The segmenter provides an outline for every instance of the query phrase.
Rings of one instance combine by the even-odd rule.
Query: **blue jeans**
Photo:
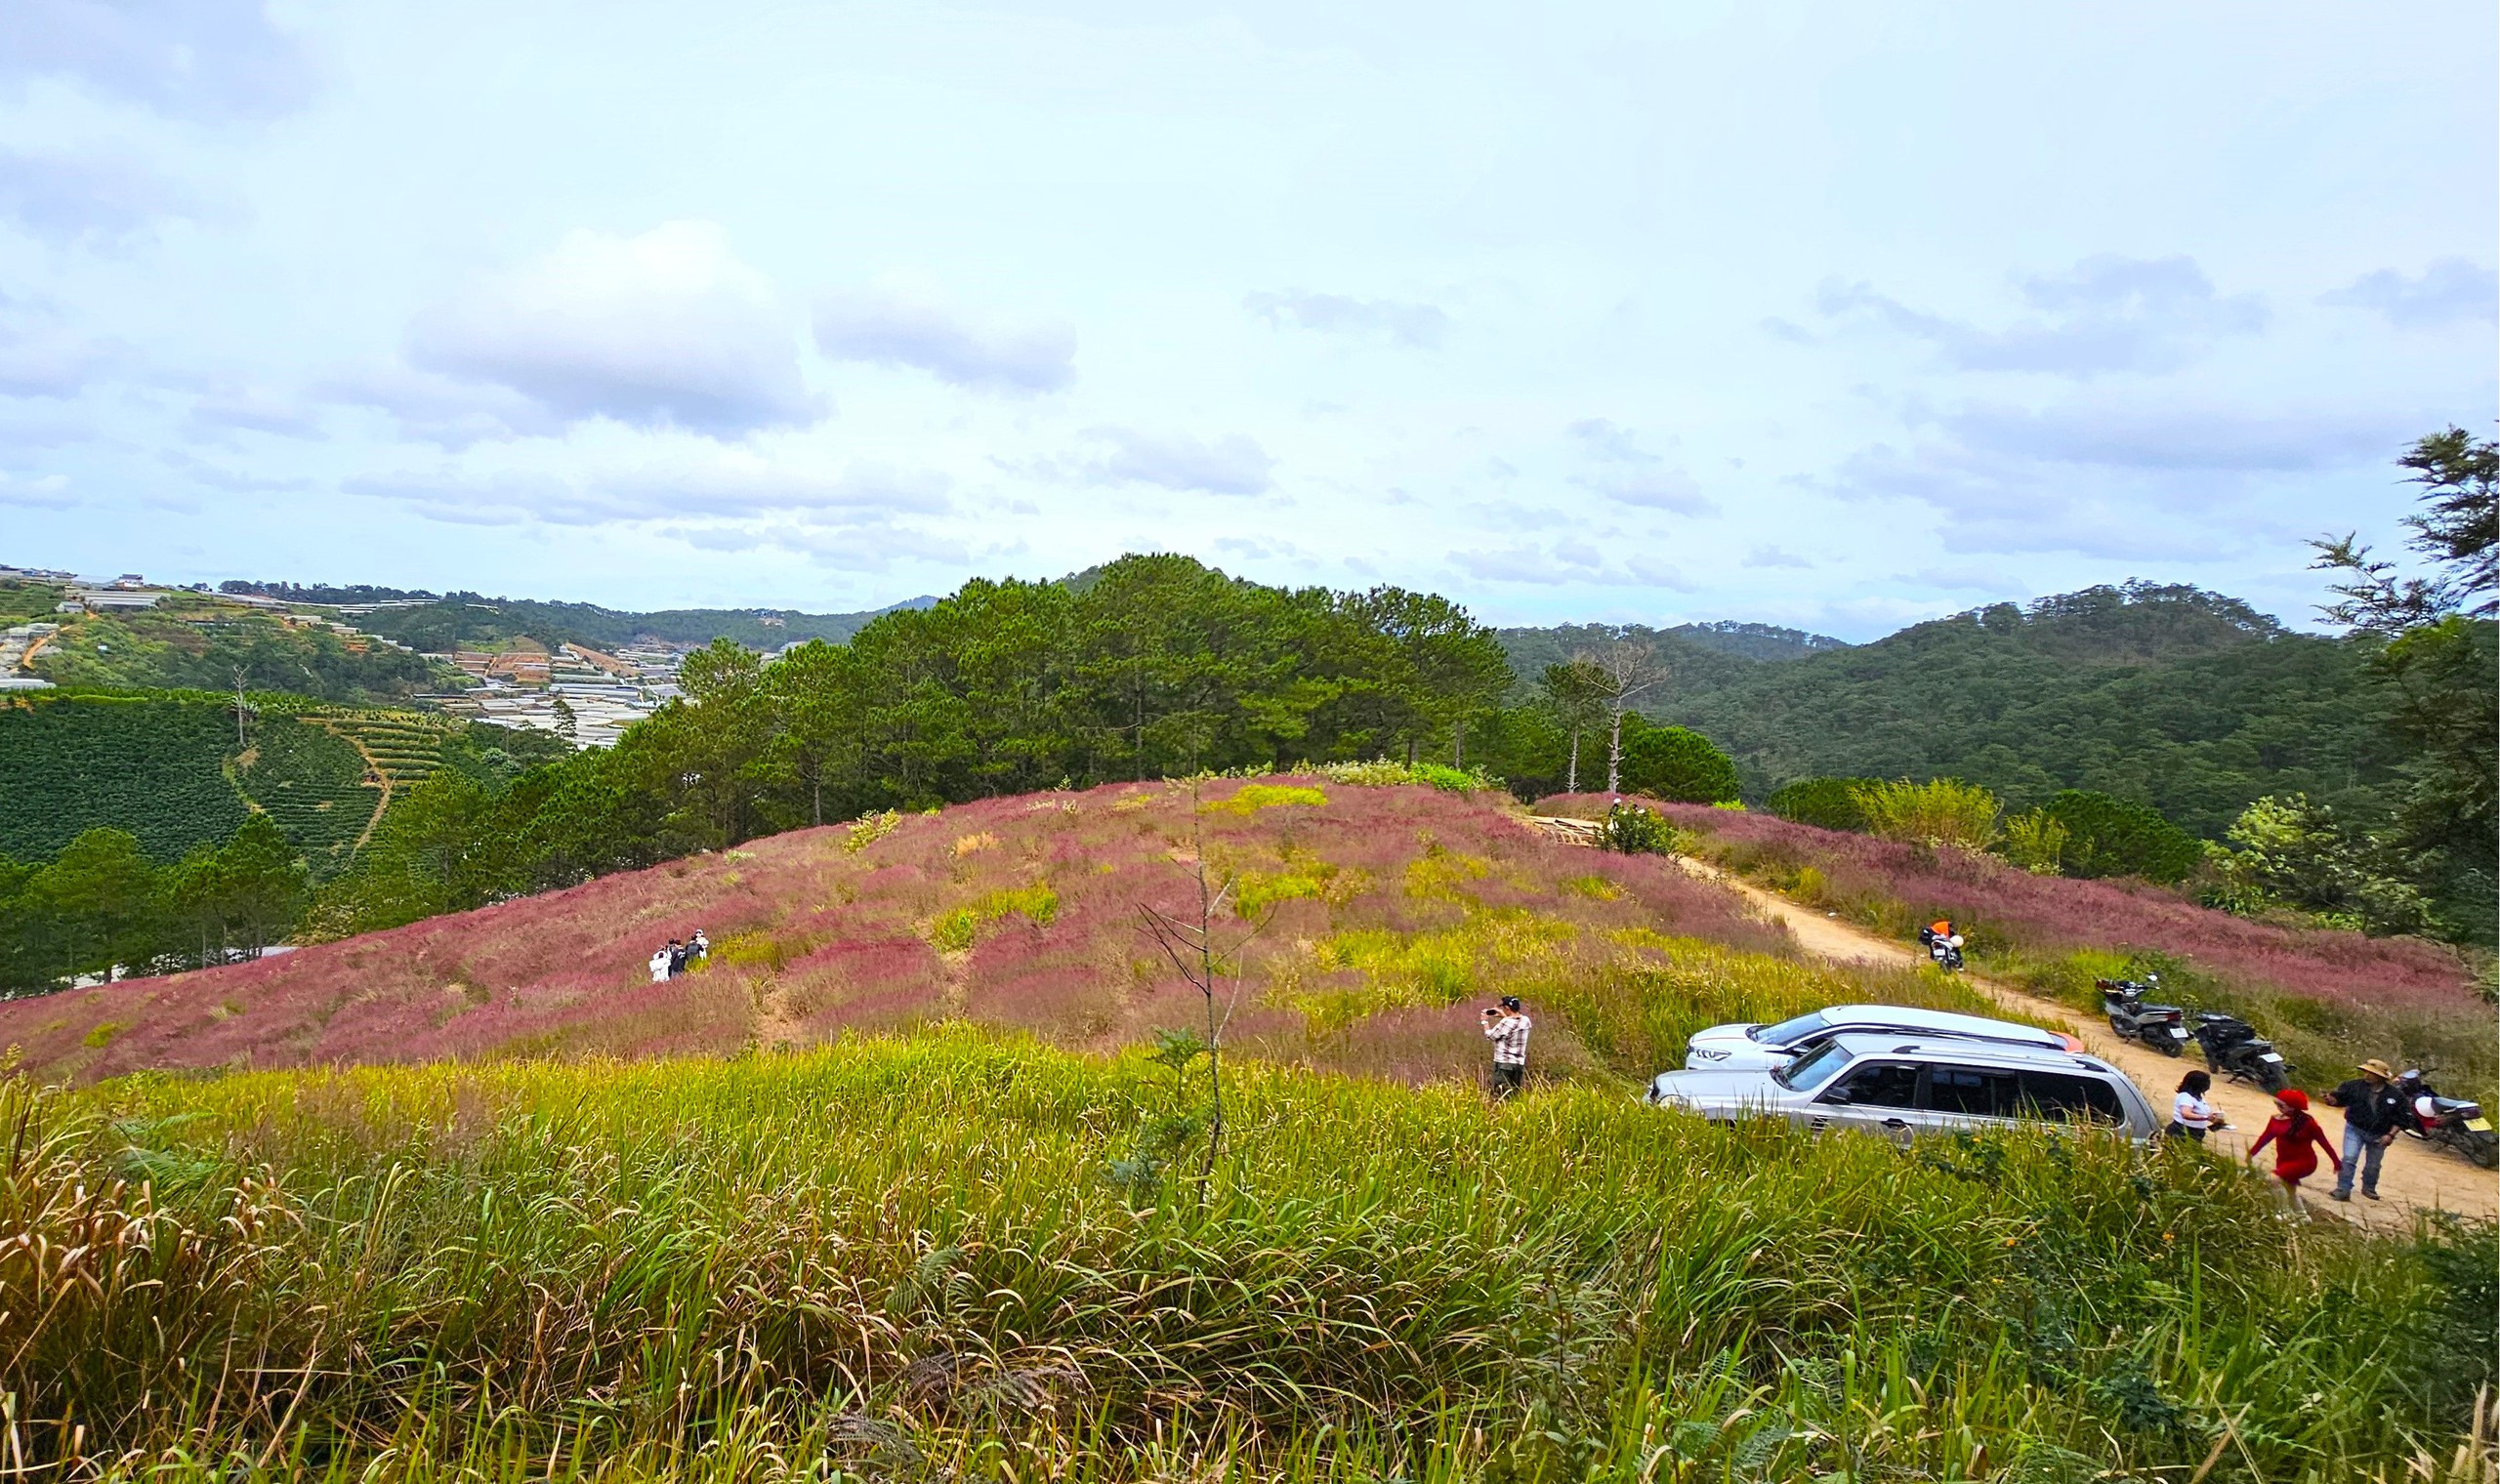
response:
[[[2357,1171],[2364,1193],[2375,1193],[2387,1145],[2347,1122],[2342,1149],[2343,1165],[2335,1191],[2340,1196],[2350,1196]]]

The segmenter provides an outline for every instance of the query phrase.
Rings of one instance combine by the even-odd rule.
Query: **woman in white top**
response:
[[[654,952],[648,963],[651,982],[666,982],[670,977],[670,958],[668,950],[665,946]]]
[[[2202,1142],[2210,1130],[2229,1127],[2219,1112],[2205,1097],[2211,1087],[2211,1076],[2203,1070],[2190,1070],[2181,1081],[2174,1101],[2174,1116],[2167,1131],[2172,1137],[2184,1137]]]

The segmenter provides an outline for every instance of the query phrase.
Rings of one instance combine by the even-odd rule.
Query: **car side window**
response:
[[[1916,1107],[1918,1069],[1913,1065],[1878,1063],[1858,1068],[1845,1083],[1842,1090],[1850,1102],[1856,1105],[1906,1108]]]
[[[2026,1071],[2021,1075],[2021,1115],[2051,1121],[2085,1121],[2125,1123],[2125,1113],[2114,1090],[2100,1079],[2062,1073]]]
[[[1935,1065],[1929,1068],[1928,1085],[1929,1108],[1939,1111],[1985,1116],[2010,1116],[2016,1112],[2021,1094],[2019,1081],[2015,1074],[1990,1070]]]

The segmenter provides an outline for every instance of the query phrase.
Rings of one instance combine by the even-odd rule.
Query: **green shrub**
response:
[[[2035,875],[2054,876],[2062,874],[2062,858],[2070,837],[2066,825],[2044,810],[2034,809],[2007,820],[2000,850],[2013,863]]]
[[[1646,853],[1674,853],[1683,834],[1655,813],[1639,805],[1618,804],[1610,807],[1600,833],[1601,844],[1605,848],[1628,854]]]
[[[1855,790],[1855,798],[1868,822],[1868,831],[1882,838],[1976,850],[1986,849],[1997,838],[1998,800],[1986,789],[1944,777],[1921,784],[1902,780],[1862,785]]]
[[[1623,742],[1621,780],[1624,791],[1671,802],[1708,804],[1734,801],[1740,792],[1733,761],[1700,734],[1680,726],[1646,725],[1628,730]]]
[[[2041,811],[2045,818],[2062,827],[2066,836],[2055,858],[2063,874],[2083,878],[2135,877],[2166,885],[2182,882],[2197,869],[2204,851],[2201,843],[2149,806],[2095,792],[2066,789],[2054,796]]]
[[[1858,790],[1877,784],[1879,780],[1846,777],[1811,777],[1790,782],[1769,796],[1765,806],[1777,817],[1823,828],[1863,832],[1868,828],[1867,816],[1858,800]]]

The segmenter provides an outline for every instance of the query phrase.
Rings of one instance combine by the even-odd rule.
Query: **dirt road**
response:
[[[2484,1219],[2500,1216],[2500,1175],[2401,1135],[2386,1153],[2378,1203],[2356,1194],[2349,1204],[2331,1201],[2332,1172],[2324,1168],[2305,1185],[2309,1207],[2377,1228],[2407,1229],[2415,1210],[2443,1210]],[[2083,1015],[2062,1005],[1973,974],[1968,982],[2012,1010],[2077,1035],[2091,1052],[2125,1071],[2165,1118],[2180,1077],[2201,1060],[2170,1057],[2110,1034],[2105,1019]],[[1686,870],[1719,882],[1746,898],[1764,918],[1785,925],[1804,949],[1832,961],[1914,966],[1925,961],[1916,945],[1891,939],[1796,903],[1688,857],[1676,857]],[[2210,1143],[2237,1157],[2260,1132],[2271,1111],[2271,1097],[2251,1085],[2218,1080],[2210,1096],[2232,1128],[2213,1134]],[[1594,845],[1596,830],[1591,822],[1539,816],[1532,824],[1562,838]],[[2320,1108],[2321,1122],[2340,1147],[2342,1122],[2334,1110]],[[2271,1169],[2271,1150],[2260,1163]]]

